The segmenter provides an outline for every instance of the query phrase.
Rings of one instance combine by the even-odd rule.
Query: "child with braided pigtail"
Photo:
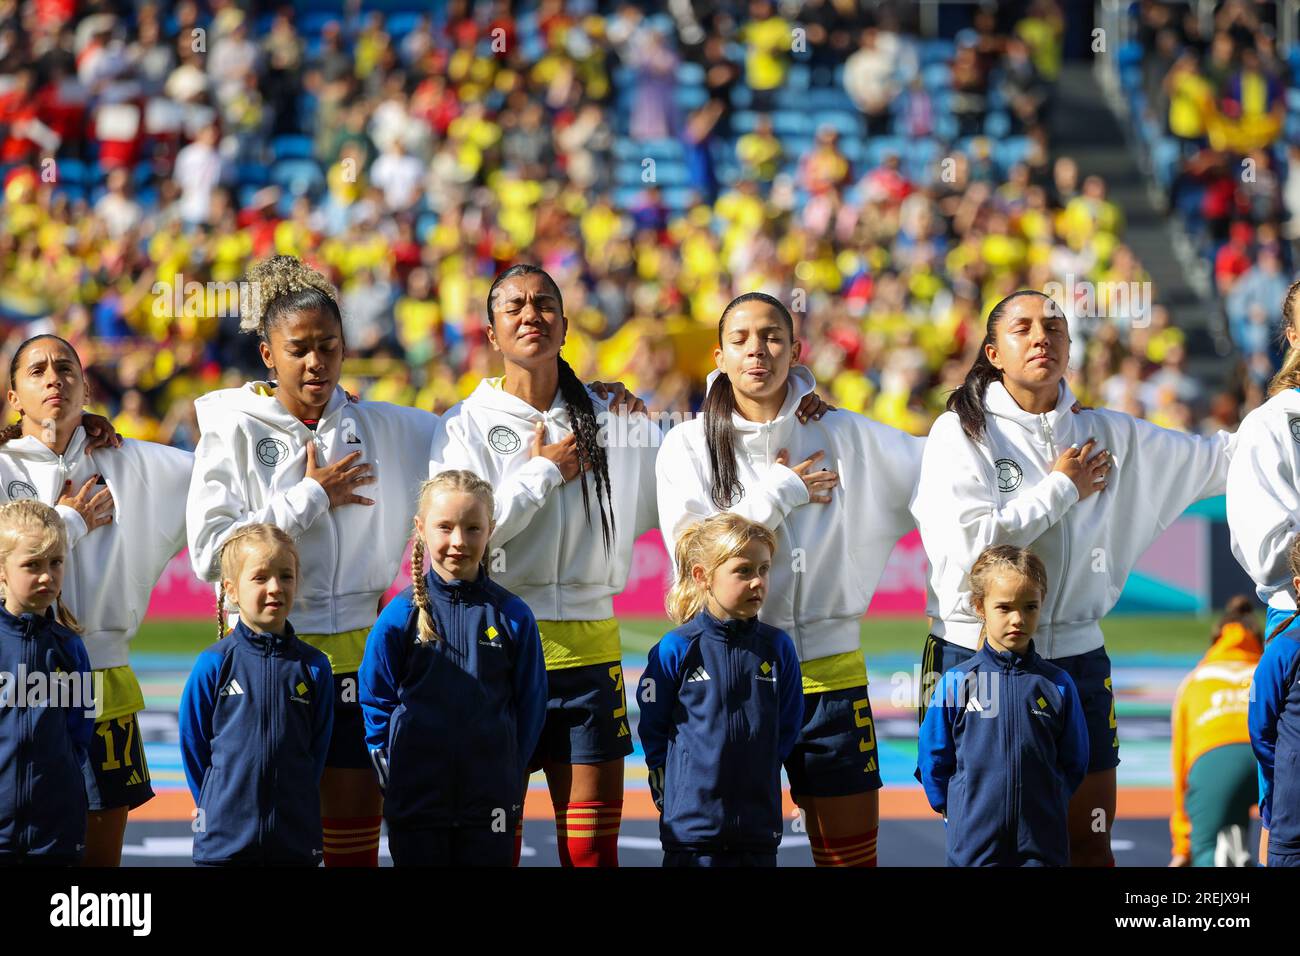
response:
[[[389,846],[395,865],[508,866],[519,861],[518,835],[527,781],[527,763],[540,735],[545,715],[547,682],[539,630],[529,606],[489,578],[484,558],[494,527],[492,486],[470,471],[448,469],[422,484],[417,502],[411,572],[413,585],[387,605],[369,636],[359,674],[366,740],[383,792]]]

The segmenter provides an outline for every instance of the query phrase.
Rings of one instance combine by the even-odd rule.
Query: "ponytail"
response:
[[[55,603],[55,617],[57,622],[69,630],[79,634],[83,633],[83,629],[76,617],[63,600],[61,592]]]
[[[1286,335],[1287,330],[1291,329],[1300,332],[1300,328],[1296,328],[1296,300],[1300,292],[1300,280],[1291,284],[1283,300],[1282,309],[1283,320],[1280,332],[1280,342],[1286,349],[1283,365],[1270,382],[1267,392],[1269,398],[1287,389],[1300,387],[1300,348],[1291,347]]]
[[[744,494],[744,489],[737,476],[735,430],[733,418],[736,408],[733,386],[725,372],[720,372],[709,389],[703,406],[704,428],[709,459],[711,480],[710,497],[714,506],[721,511],[729,510]],[[724,309],[718,323],[718,345],[722,344],[727,317],[737,307],[747,302],[756,301],[767,305],[780,315],[793,343],[795,338],[793,317],[783,303],[772,295],[760,292],[748,292],[735,297]]]
[[[1288,549],[1288,564],[1293,578],[1300,575],[1300,535],[1295,535]],[[1300,615],[1300,610],[1297,610],[1270,633],[1266,635],[1265,644],[1281,633],[1285,632]],[[1292,598],[1297,596],[1292,592]],[[1292,291],[1296,288],[1293,284]]]
[[[714,506],[721,511],[729,510],[743,494],[744,490],[738,478],[735,445],[735,425],[732,417],[736,409],[734,391],[728,376],[720,372],[709,389],[703,406],[704,426],[711,478],[710,498]]]
[[[999,301],[990,312],[986,324],[985,336],[981,342],[978,354],[962,385],[950,394],[945,408],[957,414],[964,432],[971,441],[980,442],[984,437],[986,425],[985,392],[990,384],[1002,380],[1002,372],[993,365],[987,355],[986,348],[995,342],[997,325],[1012,302],[1021,296],[1035,295],[1054,303],[1050,296],[1036,290],[1019,290]]]
[[[678,625],[694,617],[704,605],[707,591],[694,580],[692,569],[699,552],[703,521],[687,528],[678,539],[674,549],[675,579],[665,599],[665,609],[670,619]]]

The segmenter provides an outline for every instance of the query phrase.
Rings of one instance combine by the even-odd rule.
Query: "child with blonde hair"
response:
[[[399,572],[410,523],[409,503],[428,472],[428,449],[438,426],[437,416],[423,410],[374,401],[351,402],[340,383],[347,348],[337,290],[324,275],[293,256],[276,255],[254,264],[241,284],[240,328],[258,337],[258,351],[270,379],[207,393],[194,402],[200,431],[187,502],[188,551],[196,576],[214,583],[219,577],[219,553],[226,539],[245,524],[270,523],[284,530],[299,547],[302,558],[295,615],[299,639],[325,653],[334,676],[334,732],[320,785],[326,867],[377,866],[383,803],[370,763],[358,697],[358,668],[382,598]]]
[[[30,498],[0,506],[0,671],[7,675],[0,688],[0,864],[74,865],[81,860],[86,844],[87,806],[83,772],[94,724],[91,664],[76,622],[59,600],[68,548],[66,530],[56,510]]]
[[[794,747],[804,719],[802,680],[796,650],[788,634],[757,620],[767,589],[776,538],[766,527],[725,511],[689,527],[678,537],[675,549],[676,580],[666,600],[669,616],[679,625],[651,649],[639,690],[640,731],[660,823],[665,866],[775,866],[783,825],[780,776],[782,763]]]
[[[1048,586],[1045,565],[1032,551],[1007,544],[984,549],[969,574],[971,607],[982,623],[976,654],[943,674],[929,702],[920,729],[917,776],[932,807],[946,817],[947,861],[949,866],[1065,866],[1070,864],[1069,801],[1088,771],[1089,737],[1076,685],[1068,673],[1038,655],[1032,641]]]
[[[298,586],[299,556],[291,537],[274,525],[260,523],[242,526],[221,547],[217,615],[218,642],[201,652],[183,691],[179,712],[181,752],[187,780],[195,802],[193,860],[200,865],[248,864],[317,866],[323,857],[320,787],[333,727],[333,675],[326,655],[298,638],[288,620]],[[238,609],[237,626],[226,634],[225,600],[230,597]]]
[[[425,481],[419,490],[411,564],[412,585],[387,605],[370,634],[359,673],[366,740],[383,791],[390,852],[396,865],[509,866],[518,860],[517,826],[522,817],[528,762],[545,720],[547,680],[539,630],[529,606],[488,577],[486,555],[494,527],[492,486],[469,470],[446,470]]]

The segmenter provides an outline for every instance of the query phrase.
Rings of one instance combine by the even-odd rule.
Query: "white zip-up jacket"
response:
[[[286,531],[296,542],[302,563],[291,618],[298,634],[332,634],[373,626],[381,596],[394,582],[413,528],[417,492],[427,469],[427,451],[438,422],[436,414],[381,402],[351,403],[337,386],[314,432],[283,407],[268,383],[254,382],[239,388],[214,391],[195,401],[201,433],[187,502],[189,554],[196,574],[203,580],[218,581],[221,546],[235,530],[250,523],[270,523]],[[358,486],[357,493],[374,501],[375,505],[349,504],[330,509],[328,494],[317,481],[305,477],[307,443],[315,441],[317,463],[323,467],[359,450],[363,455],[354,464],[370,463],[376,482]]]
[[[1256,584],[1258,597],[1269,606],[1292,612],[1297,609],[1288,557],[1289,548],[1300,528],[1300,390],[1285,389],[1248,414],[1240,425],[1236,448],[1227,478],[1227,514],[1233,555]]]
[[[821,420],[801,424],[795,414],[802,399],[817,387],[809,369],[795,365],[790,371],[786,398],[776,419],[765,423],[752,422],[733,412],[737,453],[737,476],[745,492],[729,510],[769,528],[778,536],[761,620],[789,633],[802,662],[860,650],[860,625],[896,541],[914,526],[908,505],[917,479],[924,440],[846,410],[829,411]],[[660,525],[670,553],[684,528],[719,512],[711,499],[711,475],[703,416],[671,428],[664,440],[657,467]],[[792,469],[775,461],[782,448],[789,449],[789,462],[797,464],[821,449],[826,454],[817,465],[840,474],[829,503],[812,503],[805,483]]]
[[[662,434],[646,415],[607,414],[609,404],[588,389],[601,430],[607,437],[606,451],[615,525],[610,554],[605,553],[594,472],[587,471],[590,520],[585,512],[579,479],[564,482],[559,468],[543,456],[529,457],[537,421],[545,423],[545,444],[557,443],[572,434],[569,413],[558,390],[550,409],[543,413],[502,388],[500,379],[484,379],[468,398],[447,411],[428,456],[429,476],[446,469],[468,469],[494,486],[496,526],[490,544],[492,553],[501,548],[501,560],[492,559],[492,578],[525,601],[540,621],[601,621],[613,617],[612,598],[627,586],[635,538],[657,524],[653,469]]]
[[[87,451],[85,431],[78,426],[62,456],[29,435],[0,445],[0,481],[5,501],[32,497],[56,508],[67,528],[69,547],[62,596],[84,630],[83,638],[94,670],[128,665],[129,644],[145,615],[152,591],[169,562],[185,546],[185,511],[183,503],[193,462],[191,453],[154,443],[126,439],[121,447]],[[97,473],[102,475],[114,500],[113,520],[88,532],[80,514],[70,507],[56,504],[70,478],[73,493]]]
[[[1057,406],[1045,415],[1023,411],[999,381],[985,391],[986,437],[978,445],[967,438],[954,411],[941,414],[930,431],[913,508],[930,564],[932,634],[974,650],[982,626],[970,605],[969,572],[982,550],[999,543],[1031,548],[1047,567],[1048,589],[1033,640],[1042,657],[1053,659],[1082,654],[1104,646],[1099,621],[1113,608],[1138,557],[1194,501],[1223,492],[1234,438],[1225,431],[1209,438],[1172,431],[1109,409],[1071,410],[1077,399],[1063,380]],[[1051,471],[1060,453],[1091,438],[1115,457],[1104,490],[1080,501],[1076,487],[1065,474]]]

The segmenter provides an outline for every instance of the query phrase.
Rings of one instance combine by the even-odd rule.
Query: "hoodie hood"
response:
[[[67,447],[61,456],[34,436],[24,436],[4,444],[5,452],[13,457],[33,462],[54,462],[60,460],[70,462],[79,459],[86,449],[86,435],[83,427],[79,425],[73,433]]]
[[[811,371],[805,365],[792,365],[787,378],[787,395],[777,416],[771,423],[752,422],[737,413],[733,413],[733,422],[738,431],[746,432],[754,432],[792,417],[804,397],[815,390],[817,383]],[[724,373],[716,369],[706,377],[706,394],[717,377]]]
[[[1063,432],[1069,421],[1076,399],[1064,378],[1058,384],[1058,400],[1053,410],[1044,414],[1029,412],[1020,407],[1000,381],[991,382],[986,390],[984,401],[987,412],[1009,423],[1013,423],[1036,436],[1042,432],[1042,424],[1044,417],[1054,432]]]
[[[468,400],[496,413],[505,415],[528,427],[529,432],[538,421],[548,425],[555,424],[567,430],[572,430],[569,412],[562,393],[558,388],[550,408],[543,412],[506,390],[503,377],[482,379]],[[597,415],[608,407],[608,403],[587,389]]]
[[[302,431],[304,442],[310,438],[310,430],[275,397],[276,384],[272,382],[254,381],[234,389],[224,389],[209,393],[196,400],[196,412],[201,415],[209,407],[217,407],[246,414],[273,428],[289,432]],[[342,386],[336,386],[321,416],[322,422],[336,414],[349,403]]]

